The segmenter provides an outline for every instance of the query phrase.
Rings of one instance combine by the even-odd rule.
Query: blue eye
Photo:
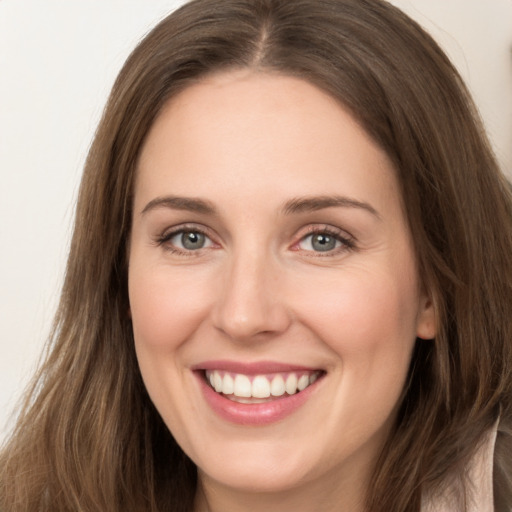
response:
[[[306,236],[301,242],[301,249],[319,252],[324,252],[331,251],[341,246],[341,243],[338,239],[331,235],[326,233],[316,233]]]
[[[319,253],[324,253],[337,252],[344,249],[350,249],[354,248],[354,243],[350,238],[342,236],[338,233],[333,233],[327,230],[320,230],[322,231],[317,231],[303,237],[298,244],[299,250],[308,251]]]
[[[195,250],[204,248],[207,242],[207,237],[202,233],[195,231],[184,231],[173,236],[170,241],[173,245],[178,246],[187,250]]]
[[[157,241],[162,245],[171,251],[182,252],[191,252],[199,250],[210,247],[214,244],[211,239],[202,231],[195,229],[181,229],[164,235]]]

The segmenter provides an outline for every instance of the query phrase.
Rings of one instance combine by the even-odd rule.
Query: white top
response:
[[[495,427],[489,432],[479,448],[471,460],[468,474],[469,482],[468,487],[472,492],[468,499],[468,508],[467,512],[494,512],[493,491],[493,468],[494,450],[497,432],[497,421]],[[421,509],[422,512],[459,512],[455,503],[454,505],[454,493],[448,488],[442,495],[434,497],[424,496]]]

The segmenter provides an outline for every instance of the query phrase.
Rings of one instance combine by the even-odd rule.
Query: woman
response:
[[[129,510],[308,510],[329,511],[510,510],[512,505],[511,430],[512,201],[507,183],[499,172],[468,94],[454,69],[430,37],[400,11],[379,0],[194,0],[168,17],[143,40],[120,72],[88,158],[78,201],[75,229],[51,350],[28,398],[16,430],[1,455],[0,503],[6,511]]]

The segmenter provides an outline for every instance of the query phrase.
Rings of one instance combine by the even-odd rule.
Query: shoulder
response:
[[[466,512],[494,512],[493,491],[493,476],[494,454],[498,421],[495,426],[488,431],[469,463],[466,475],[465,486],[459,481],[449,484],[438,494],[434,495],[424,494],[422,501],[421,512],[460,512],[461,501],[466,503]]]

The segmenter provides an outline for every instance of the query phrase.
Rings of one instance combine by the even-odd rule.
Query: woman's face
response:
[[[421,291],[412,243],[394,170],[386,155],[339,103],[315,87],[297,78],[241,71],[218,74],[190,87],[169,102],[152,127],[140,157],[135,192],[129,263],[129,293],[136,351],[142,375],[151,399],[181,447],[197,465],[203,485],[228,489],[277,492],[310,485],[349,482],[356,487],[364,481],[388,433],[404,385],[416,337],[431,338],[435,332],[431,305]]]

